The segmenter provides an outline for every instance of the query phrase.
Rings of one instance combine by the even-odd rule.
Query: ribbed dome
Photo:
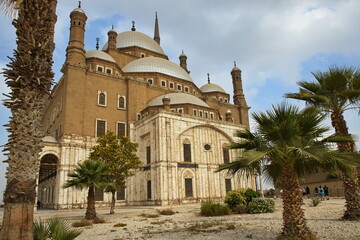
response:
[[[168,60],[160,58],[154,57],[144,57],[146,58],[141,58],[131,62],[125,66],[124,65],[123,72],[131,73],[134,72],[142,72],[161,73],[178,78],[192,82],[192,80],[188,73],[182,68],[178,65]]]
[[[147,106],[151,107],[156,106],[163,106],[163,101],[161,100],[165,97],[170,98],[170,105],[185,104],[190,104],[197,105],[203,107],[209,107],[205,102],[195,96],[189,94],[183,93],[167,93],[169,94],[159,96],[153,99],[149,102]]]
[[[242,71],[236,66],[231,70],[234,71]]]
[[[102,51],[98,50],[89,50],[91,51],[87,51],[85,55],[87,59],[88,58],[96,58],[115,63],[117,62],[108,54]]]
[[[203,85],[200,89],[203,93],[214,92],[219,92],[226,93],[224,89],[216,84],[210,83]]]
[[[164,51],[162,49],[158,43],[148,36],[140,32],[134,31],[129,31],[125,32],[122,32],[117,35],[117,39],[116,48],[124,48],[128,47],[137,46],[158,53],[165,55]],[[107,43],[106,43],[102,50],[106,50],[107,48]]]

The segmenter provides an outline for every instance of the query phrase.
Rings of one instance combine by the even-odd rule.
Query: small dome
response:
[[[204,85],[199,89],[204,93],[215,92],[219,92],[226,93],[224,89],[216,84],[210,83]]]
[[[74,12],[78,12],[82,13],[86,15],[84,10],[81,8],[76,8],[71,12],[73,13]]]
[[[209,107],[205,102],[195,96],[189,94],[183,93],[170,93],[168,94],[159,96],[153,99],[149,102],[147,106],[149,107],[158,106],[163,106],[162,98],[166,97],[170,98],[170,105],[186,104],[190,104],[197,105],[203,107]]]
[[[117,39],[116,48],[124,48],[136,46],[164,55],[166,54],[164,52],[158,43],[148,36],[140,32],[134,31],[128,31],[126,32],[122,32],[117,35]],[[107,48],[107,42],[102,49],[102,50],[106,50]]]
[[[162,58],[152,57],[144,57],[146,58],[141,58],[131,62],[122,68],[123,72],[129,73],[138,72],[143,72],[160,73],[164,74],[192,82],[192,80],[189,74],[182,68],[178,65],[168,60]]]
[[[110,29],[108,32],[108,33],[113,32],[117,34],[117,33],[114,29]]]
[[[227,109],[225,113],[227,114],[231,114],[232,113],[230,109]]]
[[[232,70],[232,72],[235,71],[241,71],[236,65]]]
[[[53,143],[58,143],[58,142],[54,137],[50,136],[46,136],[42,138],[42,142]]]
[[[87,59],[90,58],[96,58],[111,62],[116,63],[116,61],[108,54],[102,51],[98,50],[89,50],[91,51],[87,51],[85,55]]]

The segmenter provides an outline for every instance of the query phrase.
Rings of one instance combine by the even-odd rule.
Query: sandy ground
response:
[[[281,200],[276,199],[276,210],[274,213],[260,214],[248,214],[213,217],[204,217],[199,215],[200,209],[200,204],[183,205],[171,207],[175,214],[168,216],[158,214],[159,210],[169,208],[168,206],[156,207],[145,206],[139,207],[120,207],[116,209],[114,215],[108,214],[109,210],[108,208],[97,209],[98,217],[106,220],[106,223],[98,224],[79,228],[84,232],[76,239],[83,240],[90,240],[94,239],[109,240],[132,239],[154,239],[158,240],[173,239],[179,240],[196,239],[219,239],[223,240],[242,239],[256,239],[260,240],[275,239],[277,234],[281,232],[282,216],[282,207]],[[338,220],[341,218],[344,208],[344,199],[332,199],[322,202],[316,207],[310,207],[310,200],[305,198],[304,205],[305,213],[309,228],[321,239],[325,239],[338,240],[342,239],[351,240],[360,239],[360,222]],[[66,218],[71,222],[75,222],[84,219],[85,209],[80,210],[41,210],[36,212],[36,218],[44,219],[57,216]],[[122,227],[113,227],[119,223],[126,225]],[[149,214],[156,215],[149,217]]]

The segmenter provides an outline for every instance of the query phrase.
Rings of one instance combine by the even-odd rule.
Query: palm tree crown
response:
[[[297,107],[284,103],[262,113],[254,113],[253,117],[256,123],[256,133],[251,133],[250,131],[238,132],[241,141],[230,146],[230,148],[241,148],[245,149],[239,160],[220,167],[218,171],[224,170],[228,170],[232,173],[239,172],[243,174],[251,174],[262,169],[265,177],[274,181],[275,186],[279,186],[284,190],[282,195],[284,204],[283,219],[284,225],[282,234],[291,237],[298,237],[302,239],[310,238],[312,234],[306,226],[303,210],[301,209],[302,201],[301,195],[299,190],[300,186],[299,178],[307,174],[316,172],[322,169],[327,171],[333,174],[337,174],[342,171],[350,176],[352,171],[350,167],[357,164],[360,165],[359,155],[354,153],[342,153],[335,151],[329,151],[328,146],[318,138],[329,129],[320,125],[324,117],[319,111],[313,108],[300,112]]]

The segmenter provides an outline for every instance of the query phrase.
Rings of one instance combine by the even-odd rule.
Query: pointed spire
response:
[[[208,79],[208,84],[210,84],[210,75],[211,74],[207,73]]]
[[[81,1],[79,1],[78,8],[81,8]]]
[[[96,50],[100,49],[99,48],[99,40],[101,39],[97,38],[96,39]]]
[[[112,25],[112,30],[114,30],[114,25]]]
[[[154,38],[154,39],[160,46],[160,37],[159,30],[158,21],[157,12],[155,12],[156,16],[155,21]]]
[[[131,31],[136,31],[135,25],[135,21],[132,21],[132,26]]]
[[[236,61],[234,61],[234,67],[236,67]]]

